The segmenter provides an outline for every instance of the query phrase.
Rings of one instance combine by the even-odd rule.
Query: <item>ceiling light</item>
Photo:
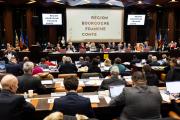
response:
[[[177,2],[179,1],[173,0],[172,0],[168,2],[173,3]]]
[[[163,7],[159,4],[156,4],[156,7]]]
[[[142,1],[140,0],[136,2],[138,3],[136,4],[142,4]]]
[[[30,1],[25,4],[31,4],[37,2],[34,0],[30,0]]]

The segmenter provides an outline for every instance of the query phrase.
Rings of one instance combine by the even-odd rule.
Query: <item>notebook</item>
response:
[[[123,89],[125,86],[126,85],[117,85],[113,86],[109,86],[109,91],[111,99],[112,98],[114,98],[122,93]]]

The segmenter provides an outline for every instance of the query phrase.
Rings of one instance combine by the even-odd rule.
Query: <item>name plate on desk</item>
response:
[[[51,93],[51,97],[59,97],[67,95],[66,94],[66,92],[60,92],[58,93]]]
[[[84,97],[89,98],[91,103],[100,103],[100,101],[98,95],[83,95]]]

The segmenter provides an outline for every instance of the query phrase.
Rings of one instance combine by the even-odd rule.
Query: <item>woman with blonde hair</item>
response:
[[[60,112],[54,112],[52,113],[43,119],[44,120],[63,120],[63,114]]]

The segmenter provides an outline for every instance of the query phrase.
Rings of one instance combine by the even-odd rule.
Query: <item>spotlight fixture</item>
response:
[[[138,4],[142,4],[144,3],[140,0],[138,0],[137,3]]]

